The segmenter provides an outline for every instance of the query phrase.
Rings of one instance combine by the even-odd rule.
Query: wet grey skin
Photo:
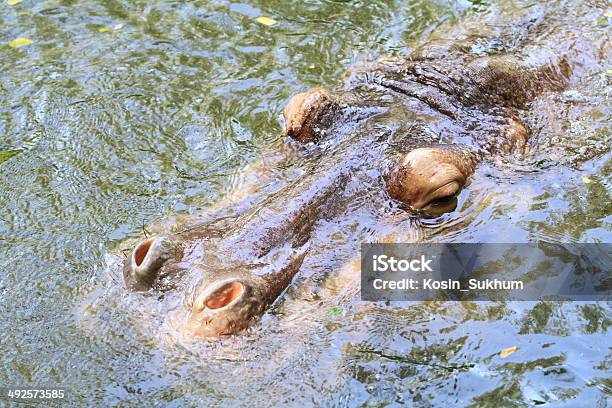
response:
[[[304,171],[250,208],[233,208],[230,215],[222,211],[203,220],[195,220],[180,231],[149,238],[137,245],[125,262],[124,273],[127,288],[134,291],[183,290],[186,294],[179,329],[193,336],[212,337],[237,333],[249,327],[287,289],[308,253],[311,237],[320,222],[354,210],[354,197],[364,192],[381,197],[390,206],[398,206],[417,215],[435,216],[455,209],[457,196],[481,161],[496,155],[525,153],[535,141],[529,141],[529,130],[521,120],[533,99],[545,93],[562,91],[578,79],[587,65],[596,63],[606,54],[607,40],[582,37],[580,28],[572,25],[571,10],[560,9],[552,13],[533,7],[508,16],[495,16],[490,23],[468,22],[451,30],[445,37],[453,40],[432,39],[405,57],[380,60],[353,68],[341,88],[334,90],[316,88],[292,97],[284,111],[285,134],[295,141],[296,153],[286,161],[304,160],[299,165]]]

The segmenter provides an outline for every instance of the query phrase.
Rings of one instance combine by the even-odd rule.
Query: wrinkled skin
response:
[[[444,31],[444,39],[432,38],[407,56],[364,64],[351,70],[342,89],[331,90],[316,88],[292,97],[284,111],[286,135],[294,140],[277,160],[286,161],[286,167],[303,160],[299,171],[289,172],[291,177],[260,194],[249,194],[272,180],[264,165],[252,169],[253,181],[201,216],[176,222],[135,247],[123,266],[126,286],[133,291],[185,291],[183,306],[173,315],[173,325],[190,336],[209,337],[238,333],[251,325],[286,289],[308,255],[311,238],[319,223],[356,210],[356,196],[366,193],[418,216],[434,216],[455,209],[457,194],[467,185],[479,162],[494,155],[521,154],[530,149],[529,130],[523,121],[535,99],[548,93],[562,91],[578,81],[586,68],[598,64],[606,53],[607,42],[582,36],[584,22],[573,22],[569,6],[550,13],[537,8],[489,17],[490,21],[472,21]]]

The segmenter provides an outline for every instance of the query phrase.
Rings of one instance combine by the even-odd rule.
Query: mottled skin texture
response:
[[[320,222],[351,212],[355,195],[365,191],[384,195],[388,205],[437,214],[454,209],[453,199],[468,182],[480,161],[493,155],[521,154],[530,148],[529,130],[522,120],[532,101],[540,95],[562,90],[578,79],[586,67],[599,61],[605,53],[606,42],[583,37],[581,23],[575,25],[569,5],[553,12],[534,7],[527,10],[509,8],[507,12],[478,17],[444,31],[445,38],[432,38],[405,56],[363,64],[351,70],[342,88],[333,90],[318,88],[293,96],[284,110],[285,124],[284,133],[298,143],[294,150],[283,157],[288,164],[300,162],[290,180],[279,183],[256,201],[249,200],[248,189],[202,216],[161,230],[157,236],[136,246],[124,264],[124,276],[128,288],[136,291],[182,289],[186,294],[183,308],[178,315],[178,329],[195,336],[210,337],[236,333],[246,328],[266,310],[287,288],[308,254],[310,238]],[[266,171],[257,172],[255,183],[266,184]]]

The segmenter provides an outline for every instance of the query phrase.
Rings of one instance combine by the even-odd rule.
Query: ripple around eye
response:
[[[423,234],[427,237],[442,242],[469,242],[475,238],[470,238],[471,230],[476,230],[479,226],[488,221],[492,218],[491,202],[493,197],[490,192],[479,188],[473,184],[468,190],[461,193],[459,197],[459,202],[456,209],[452,212],[443,215],[434,219],[426,219],[420,218],[417,222],[417,228],[424,228]]]

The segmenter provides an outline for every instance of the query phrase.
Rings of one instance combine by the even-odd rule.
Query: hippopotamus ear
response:
[[[331,97],[330,91],[322,88],[314,88],[306,92],[295,95],[288,103],[283,112],[285,121],[284,134],[302,143],[308,143],[317,141],[316,127],[320,120],[322,115],[327,111],[331,104]]]

